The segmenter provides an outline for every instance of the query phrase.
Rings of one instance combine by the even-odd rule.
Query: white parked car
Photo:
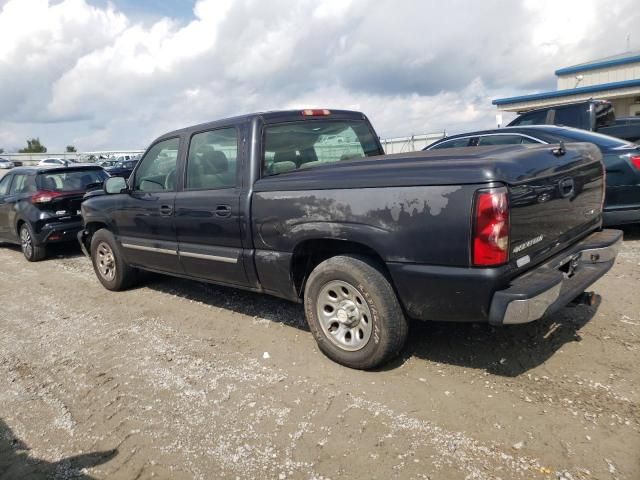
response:
[[[0,169],[9,169],[14,168],[15,164],[12,162],[6,159],[0,158]]]
[[[69,160],[62,159],[56,158],[49,158],[41,160],[38,164],[40,166],[67,166],[71,163],[75,163],[73,161]]]

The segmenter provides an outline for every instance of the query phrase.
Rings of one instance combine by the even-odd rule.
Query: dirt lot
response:
[[[109,293],[97,283],[89,262],[72,247],[57,250],[48,261],[29,265],[16,247],[0,247],[0,478],[215,479],[219,478],[330,479],[346,478],[485,479],[640,479],[640,230],[628,229],[618,264],[594,289],[604,297],[598,308],[570,307],[548,320],[524,326],[496,329],[486,325],[412,324],[411,338],[402,358],[378,372],[351,371],[327,360],[318,350],[306,328],[301,307],[269,297],[159,276],[150,277],[142,287],[123,293]]]

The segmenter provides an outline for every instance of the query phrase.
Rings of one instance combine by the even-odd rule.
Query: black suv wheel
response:
[[[20,226],[20,230],[19,232],[22,252],[27,260],[31,262],[42,261],[46,256],[46,247],[35,244],[35,239],[33,231],[31,227],[28,223],[24,223]]]

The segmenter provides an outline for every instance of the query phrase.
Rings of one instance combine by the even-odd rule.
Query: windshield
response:
[[[295,170],[310,168],[340,161],[379,155],[383,154],[378,142],[368,123],[364,121],[352,120],[323,120],[308,120],[270,126],[265,127],[264,174],[269,175],[284,173]]]
[[[37,178],[37,185],[40,190],[66,192],[84,191],[88,188],[102,184],[108,176],[103,170],[94,169],[88,170],[63,171],[39,174]]]
[[[602,148],[621,148],[633,146],[628,142],[617,138],[602,134],[576,129],[562,129],[561,135],[565,137],[570,141],[587,142],[593,143]]]

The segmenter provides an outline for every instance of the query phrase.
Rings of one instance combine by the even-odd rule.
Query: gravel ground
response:
[[[301,307],[270,297],[161,276],[150,276],[141,287],[122,293],[109,293],[100,286],[88,261],[73,246],[56,250],[50,259],[38,264],[28,264],[17,248],[5,246],[0,251],[0,478],[219,479],[334,479],[345,478],[390,479],[639,479],[640,471],[639,349],[640,345],[640,229],[629,229],[616,267],[593,288],[603,297],[598,307],[569,307],[551,318],[533,324],[498,329],[474,324],[413,323],[404,356],[377,372],[352,371],[332,363],[319,352],[306,327]]]

